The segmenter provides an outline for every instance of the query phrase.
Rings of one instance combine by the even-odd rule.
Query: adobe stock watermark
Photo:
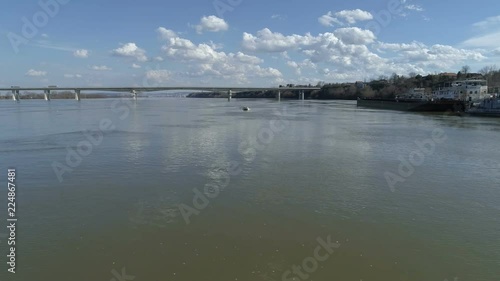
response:
[[[131,281],[135,279],[135,276],[131,275],[127,275],[125,266],[121,269],[121,273],[114,269],[113,268],[111,272],[114,277],[109,280],[112,281]]]
[[[179,210],[186,224],[191,222],[190,217],[194,215],[199,215],[201,211],[208,207],[210,200],[217,198],[224,189],[228,187],[231,181],[231,177],[241,174],[243,170],[240,163],[235,161],[231,161],[218,178],[211,178],[211,182],[206,184],[201,191],[198,187],[193,189],[194,196],[192,200],[192,206],[183,203],[178,205]],[[258,152],[263,150],[274,141],[276,135],[284,131],[290,125],[290,121],[283,118],[292,116],[287,113],[287,109],[285,106],[282,111],[274,110],[274,118],[268,122],[268,126],[264,126],[258,131],[257,135],[241,142],[238,147],[239,154],[244,157],[245,161],[249,162],[253,162],[257,156]]]
[[[389,0],[387,5],[387,9],[381,10],[374,14],[374,19],[366,24],[365,29],[371,30],[376,36],[382,31],[382,28],[389,26],[395,16],[399,15],[403,12],[405,0]]]
[[[12,48],[16,54],[19,53],[19,48],[22,44],[26,44],[32,39],[39,34],[40,29],[44,28],[50,21],[50,19],[55,17],[60,11],[62,6],[67,4],[72,0],[40,0],[38,3],[40,9],[31,16],[31,19],[24,16],[21,18],[22,24],[21,30],[20,34],[9,32],[7,36]]]
[[[213,2],[213,6],[215,10],[217,15],[219,18],[223,18],[225,13],[227,12],[231,12],[244,1],[242,0],[214,0]]]
[[[78,142],[75,148],[67,146],[66,149],[67,151],[64,163],[57,161],[53,161],[51,165],[60,183],[64,180],[63,175],[68,172],[70,173],[74,171],[83,161],[87,157],[93,152],[94,147],[98,146],[103,142],[105,134],[110,132],[116,129],[115,122],[108,118],[100,119],[98,126],[98,130],[94,131],[89,131],[87,130],[82,132],[84,139]],[[113,113],[119,114],[118,118],[122,121],[126,119],[130,115],[130,111],[132,102],[131,99],[121,98],[116,100],[112,103],[110,108]]]
[[[326,237],[326,242],[323,238],[319,237],[315,240],[320,244],[313,250],[313,255],[303,259],[301,265],[294,265],[289,269],[283,272],[281,279],[283,281],[287,281],[308,280],[311,276],[318,268],[320,263],[324,262],[333,254],[334,250],[340,247],[340,244],[336,242],[334,244],[331,240],[331,236],[330,235]]]
[[[441,129],[437,128],[432,131],[431,137],[423,140],[416,140],[415,143],[416,148],[412,151],[409,154],[406,158],[401,155],[397,159],[401,162],[398,166],[397,173],[387,171],[383,174],[391,191],[395,192],[396,185],[400,182],[405,182],[407,178],[413,175],[415,171],[415,167],[421,166],[425,161],[426,157],[431,156],[435,151],[437,145],[445,142],[448,138],[447,134]]]

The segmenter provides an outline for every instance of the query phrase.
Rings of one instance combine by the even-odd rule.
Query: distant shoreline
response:
[[[305,99],[324,100],[357,100],[358,95],[355,93],[348,95],[344,95],[340,94],[336,95],[332,95],[323,89],[320,90],[304,90]],[[268,91],[252,91],[238,92],[232,93],[232,98],[239,99],[239,98],[258,99],[276,99],[278,94],[277,90],[270,90]],[[225,92],[198,92],[196,93],[192,93],[185,96],[188,98],[228,98],[228,94]],[[284,90],[286,91],[281,91],[280,95],[281,99],[299,99],[299,90]]]

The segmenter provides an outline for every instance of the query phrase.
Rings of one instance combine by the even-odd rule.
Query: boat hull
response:
[[[476,112],[470,111],[466,113],[471,116],[488,117],[500,117],[500,111],[496,112]]]
[[[456,112],[463,112],[466,107],[466,103],[462,101],[449,100],[429,101],[416,101],[400,100],[398,101],[394,100],[372,99],[357,99],[357,107],[362,107],[393,110],[406,111],[433,112],[445,112],[449,111]]]
[[[500,99],[496,99],[488,98],[490,99],[485,99],[481,101],[477,107],[473,107],[468,110],[467,113],[472,116],[494,117],[500,117]]]

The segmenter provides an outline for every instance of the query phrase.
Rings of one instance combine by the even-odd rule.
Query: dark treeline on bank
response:
[[[482,79],[487,80],[490,92],[498,93],[500,86],[500,70],[497,70],[495,66],[484,67],[479,73],[469,73],[470,67],[465,66],[457,73],[451,73],[431,74],[424,76],[412,73],[407,76],[402,76],[394,74],[389,77],[383,76],[369,82],[358,81],[353,83],[334,83],[326,84],[321,82],[314,86],[322,88],[319,90],[305,90],[305,99],[333,99],[354,100],[358,98],[377,98],[392,99],[401,94],[406,93],[415,88],[424,88],[426,92],[431,92],[435,89],[448,86],[452,82],[457,80],[474,79]],[[276,98],[278,91],[248,91],[231,94],[233,98]],[[191,93],[186,97],[199,98],[227,98],[227,92],[204,92],[200,93]],[[299,91],[289,90],[281,90],[281,99],[299,99]],[[280,87],[313,87],[312,85],[297,85],[290,84],[286,85],[280,85]]]

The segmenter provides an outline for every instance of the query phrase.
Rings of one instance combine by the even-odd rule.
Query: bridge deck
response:
[[[14,87],[10,88],[0,88],[0,91],[43,91],[47,90],[54,91],[73,91],[77,90],[82,91],[100,91],[123,92],[130,92],[134,91],[139,92],[171,91],[176,90],[208,91],[228,91],[230,90],[234,92],[249,91],[266,91],[273,90],[277,91],[279,90],[283,91],[288,90],[318,90],[322,88],[318,87],[288,87],[276,88],[254,87],[59,87]]]

